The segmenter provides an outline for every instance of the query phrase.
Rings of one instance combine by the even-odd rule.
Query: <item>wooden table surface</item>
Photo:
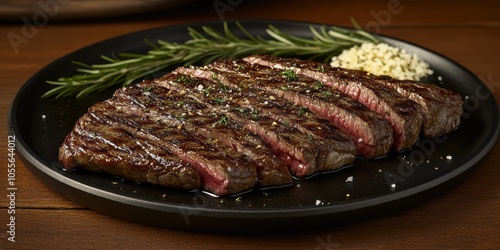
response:
[[[498,249],[500,243],[500,147],[496,146],[491,155],[470,178],[446,193],[408,210],[389,216],[340,227],[284,234],[262,235],[220,235],[193,233],[153,227],[117,219],[80,206],[64,198],[48,188],[30,172],[20,161],[16,161],[16,184],[18,188],[15,203],[15,243],[8,241],[9,203],[7,188],[8,145],[7,118],[8,110],[15,95],[27,79],[52,61],[75,50],[107,38],[149,28],[197,21],[252,18],[269,18],[306,21],[350,26],[349,17],[354,17],[358,23],[372,31],[406,40],[438,52],[458,62],[482,78],[498,100],[500,96],[498,89],[500,82],[500,5],[498,1],[423,1],[419,0],[343,1],[262,1],[246,1],[213,0],[169,10],[161,10],[146,14],[101,19],[71,20],[63,12],[64,6],[56,1],[40,1],[56,3],[56,8],[45,10],[39,5],[37,12],[2,22],[0,26],[0,128],[0,194],[0,248],[76,247],[80,248],[118,248],[129,246],[153,249],[270,249],[401,248],[424,249],[435,248]]]

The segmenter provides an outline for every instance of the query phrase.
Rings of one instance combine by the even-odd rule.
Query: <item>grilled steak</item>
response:
[[[356,150],[358,155],[368,158],[373,158],[386,155],[390,149],[393,143],[393,130],[389,123],[377,113],[371,111],[365,106],[348,96],[334,89],[327,88],[323,83],[308,77],[296,75],[292,72],[280,70],[248,63],[241,60],[222,60],[211,64],[209,68],[221,74],[228,73],[237,74],[251,80],[246,80],[247,84],[251,84],[257,88],[307,108],[316,115],[329,121],[350,135],[356,145]],[[292,73],[291,78],[297,79],[287,79],[285,73]]]
[[[137,153],[154,155],[153,160],[162,164],[165,160],[159,153],[155,154],[154,151],[159,151],[170,157],[175,156],[179,159],[190,164],[197,171],[203,189],[218,195],[222,195],[240,192],[252,188],[257,181],[256,164],[245,156],[218,143],[205,143],[192,137],[183,130],[176,127],[166,126],[158,123],[156,118],[148,116],[139,108],[130,105],[126,102],[112,98],[90,108],[88,112],[82,119],[89,119],[87,123],[80,123],[84,132],[90,131],[92,138],[102,138],[102,144],[108,144],[107,147],[111,149],[115,148],[128,153],[133,153],[125,146],[139,143],[140,147],[134,148]],[[78,150],[67,151],[71,154],[61,154],[60,161],[68,167],[79,165],[92,170],[96,168],[79,161],[79,157],[92,156],[96,153],[100,153],[105,149],[95,148],[85,140],[66,140],[63,148],[74,148]],[[90,165],[101,165],[103,169],[122,168],[119,164],[107,162],[106,158],[90,157]],[[128,138],[121,137],[120,134],[108,132],[119,129],[130,136]],[[118,171],[111,172],[119,176],[128,177]],[[118,90],[116,95],[120,95],[122,90]],[[75,130],[68,137],[74,136]],[[140,172],[142,169],[132,169]]]
[[[432,136],[450,132],[458,126],[462,112],[462,98],[454,92],[433,86],[410,81],[399,81],[388,77],[370,75],[361,71],[341,69],[318,63],[258,55],[242,59],[229,59],[217,61],[204,67],[179,67],[173,72],[151,81],[146,81],[117,90],[111,98],[93,105],[77,122],[60,147],[59,160],[68,169],[81,167],[91,171],[105,172],[135,181],[188,190],[201,189],[217,195],[235,194],[250,189],[257,185],[263,187],[289,185],[293,176],[301,178],[320,172],[334,170],[353,163],[356,155],[369,158],[386,155],[391,149],[397,151],[411,147],[419,135]]]
[[[463,101],[460,95],[452,91],[428,84],[424,84],[407,80],[399,80],[386,76],[376,76],[360,70],[351,70],[340,68],[335,68],[328,65],[315,62],[296,59],[281,58],[265,55],[257,55],[244,58],[245,61],[262,65],[283,69],[292,69],[298,74],[303,74],[324,82],[327,85],[347,93],[375,111],[383,114],[394,127],[395,131],[395,150],[411,147],[420,133],[426,137],[436,136],[450,132],[459,125],[462,112]],[[417,126],[421,123],[421,129]]]
[[[373,79],[368,77],[363,77],[358,74],[354,75],[332,70],[332,67],[319,63],[294,59],[281,58],[265,55],[257,55],[242,59],[248,62],[271,67],[283,70],[291,70],[296,74],[308,76],[325,84],[350,96],[384,117],[392,126],[394,130],[394,142],[393,147],[396,152],[411,147],[416,141],[420,133],[420,129],[422,122],[422,114],[420,110],[420,105],[398,93],[395,89],[379,84],[373,84]]]
[[[426,137],[431,137],[449,133],[459,126],[461,117],[463,112],[463,99],[459,94],[447,89],[437,87],[437,86],[429,84],[419,84],[418,82],[410,81],[401,81],[388,77],[381,76],[379,77],[373,77],[376,82],[395,89],[404,96],[420,104],[423,115],[422,135]],[[352,73],[360,73],[356,71]]]
[[[160,80],[174,87],[179,88],[195,95],[199,95],[198,88],[209,89],[214,90],[209,94],[212,99],[223,105],[228,105],[240,113],[245,113],[245,109],[252,117],[261,116],[274,119],[275,126],[281,124],[288,126],[307,136],[307,140],[312,142],[304,145],[311,145],[320,149],[316,158],[316,166],[310,166],[308,171],[304,171],[296,172],[292,167],[291,171],[298,177],[303,177],[314,173],[319,172],[337,169],[353,162],[354,161],[355,147],[351,139],[345,134],[335,127],[329,125],[326,121],[319,119],[306,110],[284,99],[269,96],[264,92],[253,88],[244,84],[245,80],[238,76],[232,79],[224,77],[208,70],[187,68],[179,67],[176,72],[183,73],[191,76],[190,80],[179,85],[174,81],[169,81],[165,79]],[[273,145],[277,142],[269,142]]]
[[[179,128],[184,130],[192,136],[197,136],[204,139],[210,143],[219,142],[230,148],[249,156],[254,161],[257,163],[257,170],[259,185],[264,187],[271,186],[280,186],[290,184],[293,179],[285,164],[276,157],[269,148],[265,145],[261,139],[229,120],[222,122],[221,115],[213,111],[206,105],[169,89],[157,86],[150,82],[142,82],[142,83],[125,88],[115,94],[114,98],[120,98],[123,102],[135,107],[140,108],[149,119],[153,119],[158,123],[167,126]]]
[[[210,105],[214,112],[222,112],[227,118],[226,122],[233,121],[248,130],[260,136],[265,142],[288,166],[293,175],[300,178],[325,170],[329,170],[341,167],[353,161],[354,149],[350,144],[349,140],[343,139],[348,144],[339,150],[333,145],[342,143],[337,141],[333,142],[326,138],[316,137],[312,134],[304,133],[298,129],[288,124],[267,116],[261,115],[257,109],[245,107],[238,104],[238,102],[250,102],[257,101],[251,92],[244,91],[244,96],[240,96],[238,92],[216,82],[210,80],[199,78],[185,78],[188,76],[176,74],[170,74],[156,80],[159,85],[185,92],[191,96]]]
[[[59,158],[62,164],[67,168],[72,169],[80,166],[92,171],[105,172],[131,180],[139,182],[145,182],[170,187],[180,188],[189,190],[193,189],[197,189],[201,186],[200,177],[197,171],[187,163],[182,161],[166,149],[161,149],[156,141],[141,140],[126,130],[119,127],[112,127],[107,122],[102,119],[97,119],[93,114],[87,114],[78,120],[73,130],[66,138],[59,152]],[[143,150],[149,148],[152,150]]]

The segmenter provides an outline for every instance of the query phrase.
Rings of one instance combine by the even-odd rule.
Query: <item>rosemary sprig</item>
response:
[[[312,38],[304,38],[283,32],[271,24],[266,30],[271,39],[251,35],[240,23],[236,22],[238,28],[244,35],[243,39],[234,35],[227,23],[223,23],[223,29],[222,33],[211,27],[205,26],[199,31],[189,27],[187,31],[191,38],[183,43],[177,43],[160,40],[157,45],[147,41],[145,42],[152,48],[145,54],[138,54],[122,53],[117,56],[101,56],[105,63],[88,65],[78,62],[73,62],[80,67],[75,75],[60,78],[55,81],[46,82],[55,86],[41,97],[48,97],[55,96],[55,98],[72,96],[81,97],[96,91],[101,91],[119,84],[125,86],[168,67],[180,65],[207,64],[217,59],[242,57],[253,54],[270,54],[278,56],[299,56],[311,59],[324,58],[325,62],[339,54],[345,49],[366,42],[379,43],[378,39],[363,30],[353,21],[357,29],[353,30],[337,27],[331,27],[323,26],[318,29],[310,27]]]

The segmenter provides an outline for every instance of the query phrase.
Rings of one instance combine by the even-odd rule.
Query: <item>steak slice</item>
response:
[[[318,118],[306,109],[295,104],[285,99],[276,97],[271,97],[268,93],[245,84],[246,80],[235,74],[224,73],[220,75],[205,68],[189,68],[179,67],[176,72],[199,78],[205,79],[201,85],[199,81],[193,80],[187,83],[183,83],[184,86],[189,85],[191,89],[201,87],[204,89],[223,89],[223,91],[214,91],[210,94],[211,98],[216,99],[231,106],[238,105],[237,109],[243,108],[237,111],[250,110],[257,113],[262,116],[273,117],[282,124],[287,124],[308,135],[310,140],[316,140],[322,148],[316,160],[317,161],[316,172],[334,170],[345,166],[352,163],[355,158],[355,146],[350,137],[337,128],[332,126],[326,121]]]
[[[327,65],[310,62],[306,62],[303,64],[312,65],[318,65],[316,69],[309,67],[308,70],[314,70],[325,73],[332,76],[337,76],[341,78],[352,77],[357,79],[362,78],[372,85],[381,85],[387,88],[395,89],[398,93],[421,105],[422,119],[421,135],[427,137],[432,137],[448,133],[457,128],[460,123],[460,118],[463,112],[463,99],[459,94],[447,89],[441,88],[437,86],[408,80],[398,80],[388,76],[378,76],[359,70],[353,70],[331,67]],[[252,60],[264,62],[269,57],[260,55],[253,58],[249,57],[245,60],[253,61]]]
[[[92,117],[91,121],[82,130],[92,130],[95,123],[105,124],[104,131],[108,129],[120,129],[127,133],[136,140],[150,144],[154,148],[144,148],[139,151],[164,150],[170,152],[181,160],[190,164],[199,173],[202,189],[217,195],[223,195],[241,192],[253,188],[257,181],[256,164],[245,156],[218,143],[207,144],[194,138],[175,127],[169,127],[157,123],[155,119],[148,116],[139,108],[130,105],[115,98],[111,98],[95,105],[88,109],[87,117]],[[103,140],[115,147],[122,144],[123,138],[107,134],[102,134]],[[84,143],[78,142],[72,145],[73,152],[79,152],[88,146]],[[118,167],[105,162],[98,162],[106,169]],[[60,161],[65,162],[64,157]]]
[[[433,137],[449,133],[457,128],[460,123],[463,110],[463,100],[461,95],[453,91],[430,84],[425,84],[407,80],[403,81],[384,76],[373,77],[376,82],[395,89],[404,96],[418,103],[422,106],[423,118],[422,135],[426,137]],[[360,72],[352,72],[354,74]]]
[[[172,73],[156,80],[157,84],[173,89],[181,91],[194,98],[209,105],[215,113],[218,113],[225,123],[232,121],[249,131],[259,136],[275,154],[287,164],[292,175],[301,178],[314,174],[316,170],[322,168],[319,164],[324,162],[323,157],[328,156],[332,150],[324,146],[316,140],[311,140],[310,136],[291,126],[280,122],[275,119],[258,114],[258,110],[254,108],[245,108],[230,100],[231,95],[227,91],[229,90],[223,85],[217,83],[214,87],[214,82],[205,79],[197,78],[193,78],[180,74]],[[219,92],[227,99],[222,100],[215,94]]]
[[[228,60],[216,61],[210,65],[212,71],[221,73],[226,72],[237,74],[244,76],[246,80],[245,84],[250,84],[259,89],[288,100],[306,108],[316,115],[327,120],[351,136],[356,146],[356,153],[361,156],[367,158],[374,158],[386,155],[392,146],[393,140],[393,130],[389,123],[377,113],[373,112],[363,105],[350,97],[334,89],[325,88],[324,84],[311,78],[305,76],[293,75],[292,79],[286,79],[283,75],[284,71],[258,65],[247,63],[241,60]]]
[[[90,114],[86,114],[77,121],[73,130],[66,138],[59,151],[59,160],[66,168],[71,169],[81,167],[94,172],[105,172],[134,181],[154,184],[168,187],[179,188],[189,190],[197,189],[201,186],[200,177],[197,171],[189,164],[174,156],[169,150],[160,148],[158,144],[144,140],[140,140],[122,128],[117,127],[113,127]],[[116,138],[112,141],[108,138]]]
[[[365,77],[360,75],[344,74],[334,70],[328,65],[316,62],[270,56],[266,55],[256,55],[243,58],[244,61],[283,70],[292,70],[295,74],[308,76],[344,93],[348,95],[384,117],[392,126],[394,130],[394,139],[393,150],[398,151],[412,147],[420,135],[420,130],[422,123],[422,114],[420,105],[398,93],[395,89],[381,84],[374,84],[373,78]]]
[[[192,136],[204,137],[210,144],[217,141],[232,149],[247,155],[258,164],[257,170],[259,185],[263,187],[289,185],[293,179],[287,168],[258,137],[245,130],[240,126],[231,121],[227,121],[226,125],[221,124],[219,115],[215,113],[206,105],[177,92],[161,87],[150,82],[144,82],[123,89],[115,94],[115,98],[120,98],[124,103],[128,103],[141,109],[145,115],[159,123],[166,126],[177,127],[184,130]]]

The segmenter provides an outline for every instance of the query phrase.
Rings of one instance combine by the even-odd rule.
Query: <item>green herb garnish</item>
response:
[[[317,90],[321,89],[325,86],[322,82],[318,81],[314,81],[314,89]]]
[[[219,90],[226,92],[230,90],[229,87],[221,83],[219,83]]]
[[[247,113],[245,112],[247,111],[243,108],[237,107],[233,108],[243,114]]]
[[[213,101],[221,105],[226,103],[225,99],[219,97],[215,97],[211,99],[213,100]]]
[[[301,116],[305,115],[308,110],[307,108],[303,107],[301,107],[298,111],[298,115]]]
[[[311,134],[309,134],[308,137],[309,141],[315,141],[315,137]]]
[[[145,42],[152,48],[145,54],[121,53],[117,55],[108,56],[102,55],[103,63],[90,65],[80,62],[73,62],[80,67],[74,75],[46,82],[55,86],[41,97],[65,97],[72,96],[81,97],[93,92],[104,90],[116,85],[126,86],[163,69],[183,65],[208,64],[218,59],[229,58],[238,58],[254,54],[269,54],[277,56],[299,56],[311,59],[323,58],[326,62],[346,49],[366,42],[379,43],[379,39],[366,32],[352,20],[356,29],[353,30],[334,26],[322,26],[318,29],[310,26],[311,38],[305,38],[286,33],[271,24],[266,30],[269,38],[251,35],[239,22],[235,23],[238,32],[245,35],[237,36],[230,30],[235,30],[224,21],[222,33],[213,27],[203,26],[201,31],[191,28],[186,29],[191,38],[183,43],[172,42],[160,40],[155,44],[147,40]]]
[[[229,118],[228,117],[224,115],[225,116],[223,116],[219,119],[217,123],[224,125],[227,125],[229,121]]]
[[[294,71],[293,69],[289,69],[291,70],[286,70],[281,72],[281,76],[287,80],[288,81],[294,81],[298,79],[298,77]]]
[[[258,118],[259,115],[258,110],[257,108],[252,108],[251,113],[250,113],[252,118]]]
[[[213,89],[211,86],[207,88],[202,90],[202,92],[201,90],[203,96],[209,96],[211,92]]]
[[[151,91],[153,89],[153,85],[148,85],[150,86],[147,86],[141,89],[143,93],[147,93]]]
[[[191,84],[195,82],[196,81],[192,78],[184,75],[182,75],[178,78],[177,82],[179,82],[185,85]]]
[[[322,94],[323,94],[325,98],[330,98],[328,97],[332,96],[332,93],[329,91],[323,91]]]

